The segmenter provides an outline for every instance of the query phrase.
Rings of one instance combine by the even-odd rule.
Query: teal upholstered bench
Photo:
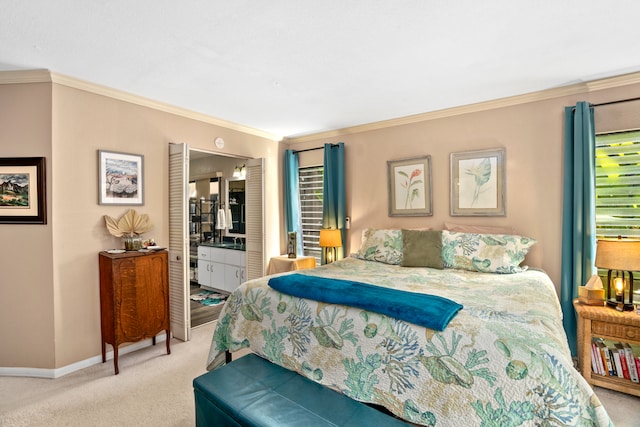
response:
[[[249,354],[217,369],[206,373],[193,380],[195,399],[196,427],[213,426],[220,427],[233,426],[368,426],[406,426],[409,425],[393,417],[312,381],[298,374],[271,363],[253,354]]]

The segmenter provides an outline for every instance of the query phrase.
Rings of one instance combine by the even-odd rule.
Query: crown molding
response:
[[[585,82],[584,84],[589,92],[600,90],[615,88],[628,85],[640,83],[640,72],[627,74]]]
[[[640,83],[640,72],[590,81],[513,96],[450,108],[366,124],[323,132],[284,139],[283,142],[289,144],[308,142],[320,139],[329,139],[341,136],[392,127],[417,123],[437,119],[513,106],[517,105],[586,93]]]
[[[32,70],[0,71],[0,84],[39,83],[50,82],[134,104],[206,123],[274,141],[282,141],[282,136],[221,119],[154,100],[90,82],[42,69],[43,70]]]
[[[0,71],[0,84],[9,84],[32,83],[48,83],[52,82],[51,76],[49,70],[43,69],[35,69],[33,70],[22,70]]]
[[[640,83],[640,72],[605,78],[508,97],[418,114],[323,132],[295,137],[284,137],[235,123],[139,96],[115,89],[52,72],[45,69],[23,70],[0,71],[0,84],[33,83],[50,82],[78,89],[184,117],[274,141],[281,141],[288,144],[302,143],[322,139],[329,139],[351,134],[417,123],[437,119],[507,107],[550,99],[587,93]]]

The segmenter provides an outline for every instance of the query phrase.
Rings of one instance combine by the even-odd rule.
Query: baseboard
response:
[[[55,379],[88,367],[102,363],[102,356],[98,355],[60,368],[53,369],[18,367],[0,367],[0,376],[46,378]],[[152,339],[146,339],[119,349],[119,356],[121,356],[153,345]],[[166,334],[161,334],[156,337],[156,343],[162,342],[166,341]],[[114,351],[106,351],[106,360],[113,360]]]

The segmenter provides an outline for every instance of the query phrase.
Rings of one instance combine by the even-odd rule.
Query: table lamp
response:
[[[297,232],[288,232],[287,243],[287,248],[288,258],[297,258]]]
[[[321,229],[320,231],[319,246],[324,248],[325,260],[326,264],[334,262],[336,259],[336,247],[341,247],[342,245],[341,231],[338,229]]]
[[[634,284],[633,271],[640,271],[640,241],[636,240],[627,240],[619,238],[616,240],[597,240],[597,246],[595,263],[596,267],[608,270],[606,286],[607,292],[607,305],[622,311],[634,310],[633,299]]]

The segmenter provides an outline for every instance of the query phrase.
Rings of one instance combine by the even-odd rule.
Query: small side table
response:
[[[634,311],[621,312],[606,306],[593,306],[581,304],[577,298],[573,302],[578,318],[577,331],[578,362],[581,374],[590,384],[634,395],[640,397],[640,384],[624,379],[599,375],[592,372],[591,359],[591,344],[593,336],[616,342],[625,342],[640,345],[640,316]]]
[[[287,254],[282,256],[271,257],[268,267],[267,272],[268,275],[285,272],[307,269],[316,267],[316,259],[311,256],[299,256],[296,258],[289,258]]]

